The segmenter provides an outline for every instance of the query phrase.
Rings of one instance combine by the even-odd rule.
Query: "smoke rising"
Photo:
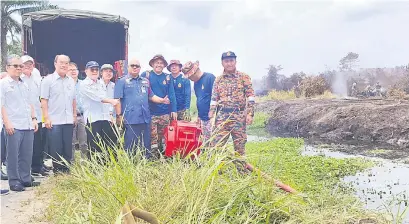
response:
[[[347,97],[348,95],[348,86],[347,82],[349,74],[346,72],[335,72],[335,76],[331,84],[332,89],[334,94],[338,95],[340,97]]]

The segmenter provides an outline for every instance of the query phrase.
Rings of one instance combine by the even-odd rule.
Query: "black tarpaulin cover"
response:
[[[85,64],[89,61],[96,61],[101,65],[107,63],[114,65],[115,61],[125,60],[127,39],[127,30],[130,22],[124,17],[95,12],[81,10],[77,10],[55,9],[57,10],[47,10],[24,14],[23,17],[24,38],[26,53],[33,57],[36,61],[42,75],[48,74],[54,72],[54,59],[57,54],[64,54],[69,56],[73,62],[78,64],[80,71],[84,69]]]

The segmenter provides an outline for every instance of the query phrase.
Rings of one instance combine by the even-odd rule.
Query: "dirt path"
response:
[[[8,195],[1,196],[1,202],[0,223],[15,224],[38,223],[44,224],[48,222],[42,222],[40,218],[44,216],[44,214],[47,204],[47,195],[39,195],[40,188],[26,188],[26,191],[22,192],[14,192],[10,191]],[[1,189],[8,189],[8,182],[3,180],[0,183]],[[46,179],[42,178],[43,179],[36,179],[36,181],[40,181],[45,186],[47,183]]]

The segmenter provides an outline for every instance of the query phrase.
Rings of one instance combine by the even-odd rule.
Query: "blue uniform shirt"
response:
[[[191,96],[191,87],[190,80],[186,78],[181,74],[175,78],[172,75],[173,84],[177,105],[177,111],[185,110],[190,108]]]
[[[202,76],[198,81],[194,83],[194,88],[195,94],[197,98],[197,103],[198,115],[201,120],[206,121],[210,120],[208,116],[208,115],[210,108],[210,103],[212,94],[212,90],[215,79],[215,77],[213,74],[204,72]]]
[[[170,113],[171,112],[177,112],[175,92],[173,86],[171,82],[171,76],[165,73],[158,75],[152,71],[150,71],[149,74],[149,80],[151,88],[154,94],[155,95],[162,98],[166,96],[167,95],[170,101],[170,105],[164,104],[159,104],[151,102],[149,102],[149,106],[151,114],[157,116],[165,115]],[[142,73],[142,77],[147,77],[146,72]]]
[[[149,108],[149,98],[155,95],[152,91],[148,80],[139,76],[134,78],[128,74],[119,80],[117,82],[114,88],[114,99],[120,99],[121,105],[121,111],[124,117],[125,123],[129,125],[136,124],[150,123],[151,119]]]

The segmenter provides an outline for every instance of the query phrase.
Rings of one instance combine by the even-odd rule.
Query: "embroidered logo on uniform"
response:
[[[230,56],[232,54],[229,52],[227,52],[227,56]]]
[[[204,90],[204,85],[202,83],[202,90]]]
[[[182,86],[180,82],[178,85],[178,88],[181,88]]]
[[[164,79],[163,84],[166,85],[166,80],[165,81]]]
[[[131,78],[129,78],[125,80],[127,84],[130,84]]]

